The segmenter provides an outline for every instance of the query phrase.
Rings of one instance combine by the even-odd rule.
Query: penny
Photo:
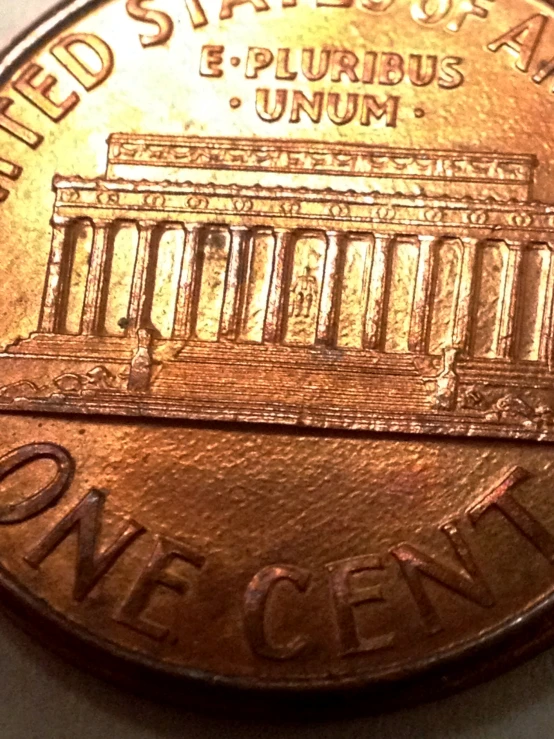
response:
[[[316,706],[324,692],[332,709],[355,703],[368,711],[434,697],[493,675],[554,642],[554,466],[554,195],[550,125],[554,100],[554,20],[549,5],[531,2],[388,0],[107,0],[75,0],[54,12],[4,55],[0,70],[0,302],[0,584],[5,604],[27,630],[88,668],[146,693],[182,702],[214,699],[251,709]]]

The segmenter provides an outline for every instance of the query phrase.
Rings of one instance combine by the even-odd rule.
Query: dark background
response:
[[[370,737],[390,739],[554,739],[554,650],[490,683],[445,700],[389,715],[336,722],[292,724],[281,724],[276,720],[245,722],[218,716],[217,706],[207,715],[193,715],[135,697],[87,675],[50,654],[44,646],[26,636],[4,616],[0,614],[0,739],[177,739],[238,739],[246,736],[273,739],[359,739]],[[5,46],[40,14],[57,4],[57,0],[0,0],[0,46]]]

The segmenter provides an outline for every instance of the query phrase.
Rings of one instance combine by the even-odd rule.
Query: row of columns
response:
[[[363,347],[381,352],[385,345],[389,304],[393,247],[403,241],[418,242],[418,256],[407,349],[414,353],[426,353],[430,331],[436,236],[423,234],[416,237],[399,237],[391,234],[375,233],[366,272],[368,289],[365,313]],[[254,237],[251,228],[230,226],[229,250],[219,337],[232,340],[239,338],[244,311]],[[274,241],[272,265],[263,333],[263,343],[278,344],[285,338],[293,268],[296,234],[292,230],[270,229]],[[328,230],[325,234],[325,253],[316,326],[316,345],[336,346],[338,337],[345,258],[348,234]],[[39,327],[41,333],[63,333],[69,288],[71,263],[70,221],[57,218],[53,225],[53,237]],[[185,239],[175,309],[175,318],[172,338],[184,341],[194,336],[201,285],[200,251],[202,247],[202,224],[166,224],[184,229]],[[113,222],[96,220],[92,222],[93,235],[80,332],[86,335],[99,335],[102,331],[109,279],[107,265],[115,226]],[[137,328],[149,328],[156,254],[155,233],[161,225],[147,220],[137,223],[139,234],[127,319],[127,333],[134,336]],[[475,283],[478,239],[464,237],[455,240],[460,244],[460,261],[453,294],[454,312],[451,344],[469,350],[478,290]],[[506,242],[509,248],[498,320],[495,329],[493,352],[499,357],[513,359],[517,348],[517,298],[520,291],[519,279],[524,244]],[[540,359],[551,361],[553,353],[554,309],[554,260],[551,260],[544,329],[541,333]]]
[[[56,218],[53,224],[52,246],[49,258],[46,281],[39,321],[39,333],[63,333],[65,323],[73,257],[72,252],[73,248],[71,228],[75,221]],[[92,240],[81,322],[81,333],[85,335],[99,335],[102,329],[109,279],[107,268],[111,246],[115,233],[115,223],[110,221],[86,219],[92,225]],[[140,222],[138,226],[139,238],[134,266],[128,314],[128,331],[133,331],[140,327],[141,319],[147,309],[148,293],[146,286],[151,255],[152,235],[157,224],[148,222]]]
[[[392,265],[392,250],[394,246],[405,241],[412,243],[416,238],[418,246],[418,254],[414,290],[411,310],[408,343],[409,351],[415,353],[426,353],[428,342],[433,304],[432,298],[436,237],[432,235],[420,235],[416,237],[398,237],[393,235],[375,233],[372,257],[369,267],[369,287],[365,315],[364,348],[375,350],[383,350],[386,338]],[[453,300],[454,306],[454,315],[451,341],[453,346],[468,348],[475,294],[474,274],[478,240],[470,238],[457,239],[461,244],[461,265],[456,278]]]
[[[70,278],[71,258],[70,227],[73,221],[57,219],[53,225],[53,236],[38,332],[45,333],[63,333]],[[92,336],[101,334],[109,280],[107,265],[115,226],[113,222],[91,220],[93,235],[80,332]],[[249,228],[231,226],[229,250],[220,331],[221,338],[234,339],[239,333],[244,306],[247,277],[245,273],[249,265],[253,234]],[[199,251],[201,246],[202,224],[183,224],[185,237],[176,302],[174,326],[172,338],[184,341],[194,335],[200,291]],[[263,338],[266,343],[279,343],[284,336],[290,280],[292,272],[294,241],[292,231],[272,230],[275,241],[274,256]],[[154,233],[159,224],[147,221],[137,223],[139,236],[132,281],[127,319],[127,332],[131,334],[141,327],[148,327],[152,298],[151,278],[155,251]],[[340,282],[337,271],[341,262],[340,235],[335,232],[329,232],[320,302],[317,336],[317,343],[327,343],[333,339],[333,328],[340,298]]]
[[[230,241],[220,327],[220,338],[234,340],[240,335],[246,305],[246,297],[254,238],[251,228],[230,226]],[[270,229],[274,242],[273,255],[262,342],[272,344],[284,341],[294,259],[295,233],[284,229]],[[326,232],[327,241],[322,283],[320,292],[316,339],[317,344],[331,344],[336,338],[336,328],[340,306],[341,279],[344,262],[344,245],[338,232]],[[194,335],[196,319],[195,310],[199,301],[200,277],[198,270],[201,226],[186,224],[185,229],[185,243],[177,301],[176,315],[173,338],[184,340]]]
[[[453,318],[449,346],[462,348],[468,355],[472,353],[480,295],[480,279],[484,269],[476,263],[479,257],[481,240],[469,237],[457,237],[453,239],[459,246],[459,264],[453,290]],[[498,310],[491,350],[495,357],[508,360],[517,358],[519,348],[522,288],[522,263],[526,243],[502,240],[509,252],[503,271]],[[370,272],[365,326],[364,349],[383,350],[386,338],[392,264],[392,248],[405,238],[375,233]],[[435,260],[437,256],[436,237],[431,235],[421,235],[417,237],[418,257],[408,340],[408,351],[415,353],[427,353],[432,319]],[[551,252],[546,283],[543,325],[540,332],[539,360],[554,365],[554,252]]]

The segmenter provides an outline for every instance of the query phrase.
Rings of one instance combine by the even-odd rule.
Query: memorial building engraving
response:
[[[37,332],[6,347],[0,356],[4,380],[0,402],[2,408],[279,423],[387,431],[500,435],[554,439],[554,206],[534,201],[535,156],[523,154],[416,150],[320,142],[117,134],[110,136],[106,175],[98,179],[56,176],[51,247]],[[298,187],[283,186],[283,176],[293,174]]]

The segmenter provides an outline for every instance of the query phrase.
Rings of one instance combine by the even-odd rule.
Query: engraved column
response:
[[[198,265],[201,229],[200,224],[184,224],[185,237],[176,306],[173,334],[173,339],[188,340],[195,331],[195,314],[197,298],[196,291],[196,286],[198,279]]]
[[[94,220],[93,225],[93,242],[90,256],[89,269],[85,292],[84,306],[81,327],[82,333],[86,335],[99,335],[103,318],[104,300],[106,292],[106,266],[108,255],[112,221]]]
[[[64,265],[68,243],[68,220],[55,215],[52,224],[53,230],[51,248],[48,262],[47,275],[43,297],[38,329],[42,333],[56,333],[62,330],[62,323],[64,319],[62,302],[64,289]]]
[[[539,352],[539,361],[548,365],[550,371],[554,371],[554,243],[548,243],[549,261],[547,282],[545,294],[545,302],[543,322],[541,329]]]
[[[282,229],[274,229],[275,241],[273,263],[265,320],[263,338],[264,343],[276,344],[282,341],[285,330],[290,276],[292,265],[292,235],[290,231]]]
[[[410,352],[419,353],[425,353],[427,348],[427,339],[431,310],[432,273],[433,269],[433,249],[436,237],[429,235],[418,236],[419,252],[415,286],[410,323],[408,346]]]
[[[475,288],[474,274],[479,240],[475,238],[462,238],[461,264],[456,292],[456,301],[454,311],[454,322],[452,338],[452,345],[468,355],[470,349],[472,328],[471,322],[474,312]]]
[[[513,358],[517,342],[516,329],[517,325],[516,321],[517,301],[519,282],[519,277],[524,245],[520,242],[505,242],[509,248],[507,261],[504,270],[500,293],[500,313],[495,333],[493,347],[497,357],[508,359]]]
[[[236,339],[240,325],[239,306],[240,302],[241,276],[244,256],[249,235],[249,228],[241,226],[230,226],[231,238],[227,268],[223,306],[220,328],[220,337],[230,339]]]
[[[342,271],[343,267],[342,240],[343,236],[339,232],[330,231],[326,233],[327,242],[324,271],[320,295],[316,340],[316,344],[321,344],[332,346],[336,345],[340,310]]]
[[[139,237],[137,252],[134,268],[128,314],[128,321],[127,334],[132,334],[138,329],[147,327],[152,296],[148,285],[153,248],[153,238],[154,230],[158,224],[153,221],[142,221],[138,223]]]
[[[369,281],[369,288],[365,316],[364,348],[378,350],[382,349],[385,337],[386,323],[385,313],[388,289],[390,265],[390,255],[394,237],[386,234],[374,234],[374,243],[370,276]]]

